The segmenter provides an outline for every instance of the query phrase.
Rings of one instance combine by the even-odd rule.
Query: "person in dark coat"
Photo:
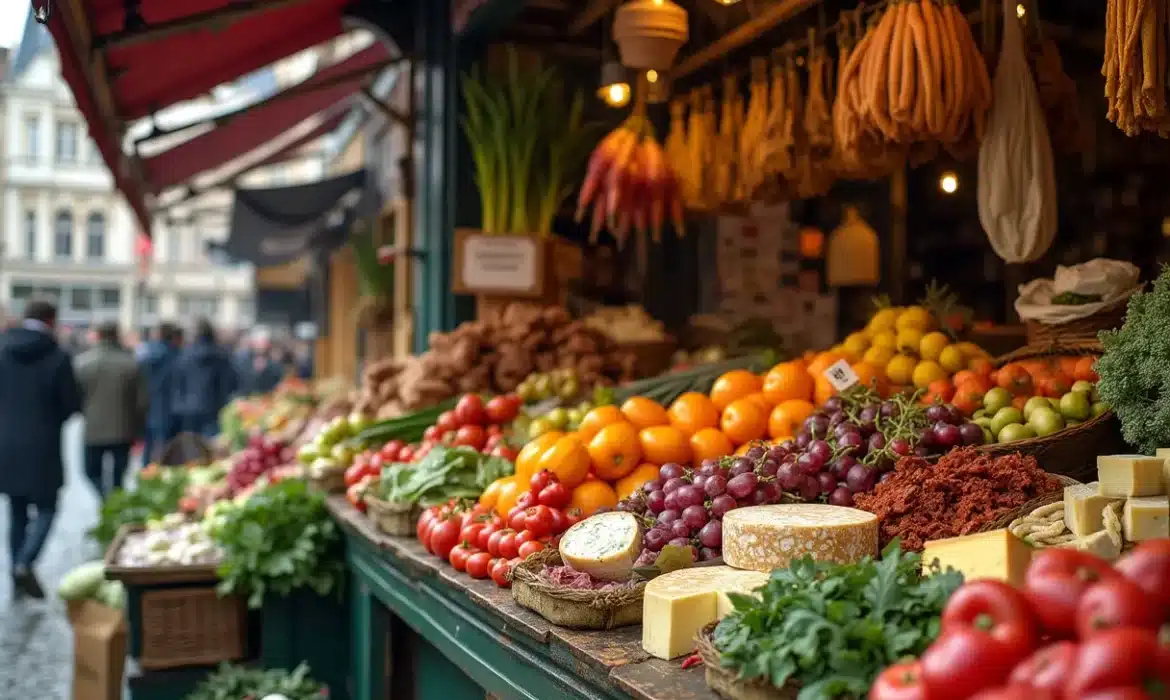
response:
[[[56,308],[46,301],[29,301],[22,324],[0,333],[0,493],[7,496],[10,507],[9,541],[14,589],[19,594],[43,599],[44,593],[33,571],[37,559],[48,537],[55,515],[59,491],[64,481],[61,434],[64,423],[82,408],[81,394],[69,355],[59,346],[55,338]]]
[[[217,343],[214,330],[206,320],[201,320],[197,325],[193,342],[181,352],[174,368],[172,389],[173,408],[181,423],[183,431],[196,433],[208,437],[214,437],[219,431],[219,413],[228,402],[236,388],[236,378],[230,357]]]
[[[146,376],[149,400],[144,439],[143,460],[147,464],[157,458],[157,453],[179,433],[180,425],[173,407],[173,375],[182,344],[182,331],[173,324],[163,323],[157,331],[156,337],[148,342],[143,350],[139,363]]]

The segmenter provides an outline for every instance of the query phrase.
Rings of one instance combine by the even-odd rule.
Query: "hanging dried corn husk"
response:
[[[826,273],[828,284],[833,287],[852,286],[874,286],[880,282],[880,247],[877,235],[862,217],[855,207],[849,206],[845,208],[844,220],[832,233],[829,239],[826,260]]]

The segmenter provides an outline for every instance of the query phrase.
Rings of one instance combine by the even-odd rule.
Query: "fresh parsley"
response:
[[[160,469],[158,475],[152,478],[138,478],[135,488],[115,490],[102,504],[98,523],[89,534],[105,549],[112,542],[118,531],[124,525],[140,525],[178,510],[178,502],[182,497],[188,482],[188,469],[174,467]]]
[[[741,679],[763,679],[778,688],[790,684],[799,687],[798,700],[816,700],[845,697],[863,697],[877,675],[886,667],[908,656],[918,656],[938,635],[940,613],[948,598],[962,584],[962,576],[952,570],[923,574],[920,554],[902,552],[897,540],[889,545],[880,560],[867,559],[854,565],[817,562],[808,556],[792,563],[789,568],[774,570],[768,583],[754,595],[729,594],[735,609],[716,626],[714,642],[720,651],[723,665],[737,671]]]
[[[278,694],[290,700],[321,700],[327,696],[325,687],[310,677],[309,667],[303,663],[290,672],[283,670],[264,670],[223,664],[196,687],[184,700],[240,700],[244,698],[259,700],[273,694]]]
[[[219,570],[221,594],[247,595],[249,607],[260,608],[267,593],[284,596],[307,586],[322,596],[341,589],[345,568],[340,531],[327,512],[323,496],[298,480],[285,480],[263,487],[237,508],[226,511],[216,539],[224,554]]]

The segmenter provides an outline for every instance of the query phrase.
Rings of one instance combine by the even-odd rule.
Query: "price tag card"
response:
[[[846,360],[839,360],[824,371],[823,375],[839,393],[859,383],[859,378]]]

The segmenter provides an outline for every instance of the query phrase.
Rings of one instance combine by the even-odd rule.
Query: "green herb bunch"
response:
[[[307,586],[320,595],[341,591],[345,569],[340,531],[326,510],[323,495],[309,489],[303,481],[287,480],[263,487],[239,507],[227,511],[214,539],[223,550],[223,560],[218,570],[220,593],[247,595],[249,607],[259,608],[268,593],[285,596]]]
[[[716,626],[714,641],[725,666],[737,670],[742,679],[762,679],[779,688],[791,683],[799,687],[799,700],[864,696],[880,671],[903,658],[920,654],[938,636],[940,614],[948,598],[962,584],[962,575],[950,570],[923,576],[920,555],[901,551],[897,540],[887,547],[881,559],[846,565],[815,561],[809,556],[795,562],[787,569],[776,569],[757,595],[729,594],[735,609]]]
[[[291,700],[320,700],[327,697],[327,688],[311,678],[309,667],[303,663],[290,672],[283,670],[263,670],[223,664],[197,686],[195,690],[187,696],[185,700],[241,700],[245,698],[260,700],[269,694],[279,694]]]
[[[377,489],[380,497],[391,502],[405,504],[417,504],[427,507],[454,499],[477,498],[489,484],[514,472],[514,466],[510,461],[499,457],[485,455],[470,447],[440,447],[433,448],[416,464],[394,464],[384,468]]]
[[[89,533],[103,548],[108,547],[122,525],[140,525],[178,510],[178,503],[183,495],[188,482],[187,470],[183,468],[163,468],[154,478],[139,478],[134,489],[120,489],[113,492],[102,504],[98,524]]]
[[[1129,299],[1125,321],[1121,328],[1098,333],[1105,352],[1094,365],[1099,377],[1097,389],[1101,399],[1111,407],[1120,422],[1126,442],[1150,455],[1158,448],[1170,445],[1170,363],[1165,362],[1170,356],[1170,267],[1164,266],[1151,291],[1136,293]]]

